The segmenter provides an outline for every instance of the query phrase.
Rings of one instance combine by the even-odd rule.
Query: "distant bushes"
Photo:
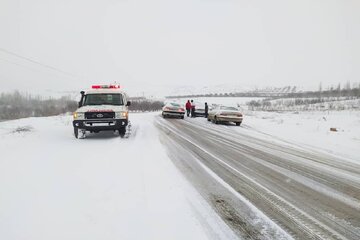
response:
[[[30,117],[36,117],[53,116],[69,112],[74,112],[77,108],[77,102],[73,100],[69,97],[62,97],[58,99],[46,98],[39,96],[33,96],[28,94],[24,94],[17,91],[10,93],[4,93],[0,94],[0,120],[9,120]],[[156,111],[161,110],[164,102],[158,101],[153,101],[143,98],[145,99],[140,99],[132,100],[130,108],[131,111],[137,111],[141,112],[150,111]]]
[[[162,109],[163,103],[162,101],[153,101],[145,99],[141,99],[143,100],[132,100],[129,109],[131,111],[137,111],[141,112],[152,111],[158,111]]]
[[[273,99],[253,100],[247,103],[248,108],[249,110],[272,111],[298,111],[321,110],[341,110],[360,109],[360,98],[352,97],[347,97],[335,98],[329,97],[331,98],[289,98]]]
[[[172,96],[168,96],[165,98],[187,98],[210,97],[254,97],[277,98],[318,98],[327,97],[325,98],[334,97],[356,97],[360,98],[360,83],[354,83],[352,84],[348,81],[341,86],[340,82],[337,86],[329,86],[323,89],[321,82],[318,91],[299,91],[296,86],[274,87],[269,87],[261,89],[256,89],[251,91],[241,92],[215,93],[199,94],[195,94]]]
[[[276,111],[296,111],[319,110],[339,110],[360,109],[360,84],[353,84],[352,88],[349,81],[341,88],[340,83],[335,89],[333,86],[329,87],[325,90],[323,90],[321,84],[318,91],[297,92],[293,92],[280,96],[269,97],[265,99],[256,101],[254,100],[247,103],[249,110]]]
[[[58,99],[53,99],[49,98],[45,99],[39,96],[34,96],[27,94],[22,94],[17,91],[11,93],[4,93],[0,94],[0,120],[8,120],[29,117],[33,117],[52,116],[74,111],[77,107],[76,101],[71,100],[70,97],[62,97]]]

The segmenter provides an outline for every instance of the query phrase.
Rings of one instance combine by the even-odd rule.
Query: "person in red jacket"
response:
[[[185,106],[187,114],[187,117],[189,117],[192,105],[191,107],[191,105],[190,100],[188,100]]]

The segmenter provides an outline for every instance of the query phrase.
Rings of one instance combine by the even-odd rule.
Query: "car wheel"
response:
[[[181,116],[181,119],[184,119],[184,116]]]
[[[207,121],[211,121],[211,120],[208,116]]]
[[[240,126],[241,122],[236,122],[236,126]]]
[[[216,124],[219,124],[219,121],[218,121],[216,116],[214,116],[214,121],[212,121]]]

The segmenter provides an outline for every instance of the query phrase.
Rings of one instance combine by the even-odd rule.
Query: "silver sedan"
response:
[[[181,104],[170,102],[165,105],[162,110],[162,115],[164,118],[171,117],[184,119],[185,111],[184,106],[181,105]]]
[[[216,124],[221,123],[230,122],[234,122],[239,127],[243,120],[243,115],[237,108],[233,107],[221,106],[217,106],[209,112],[208,117],[208,121],[211,121]]]

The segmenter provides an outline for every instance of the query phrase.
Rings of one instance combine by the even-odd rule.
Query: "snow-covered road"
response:
[[[0,239],[8,240],[75,239],[205,239],[232,239],[234,235],[215,213],[182,176],[167,156],[158,136],[158,132],[153,123],[154,114],[132,114],[133,134],[130,139],[122,139],[112,133],[102,133],[90,136],[84,140],[76,140],[72,134],[71,117],[65,116],[42,118],[32,118],[0,123]]]
[[[254,239],[279,239],[288,237],[279,228],[284,230],[293,237],[297,239],[360,239],[360,167],[359,162],[305,148],[298,144],[293,144],[289,141],[283,141],[279,138],[272,138],[267,134],[262,134],[254,128],[247,125],[240,127],[233,125],[216,125],[200,118],[181,121],[174,119],[163,119],[159,117],[156,124],[163,132],[162,138],[168,149],[169,154],[177,165],[204,197],[232,228],[240,237]],[[178,153],[186,151],[186,155]]]

